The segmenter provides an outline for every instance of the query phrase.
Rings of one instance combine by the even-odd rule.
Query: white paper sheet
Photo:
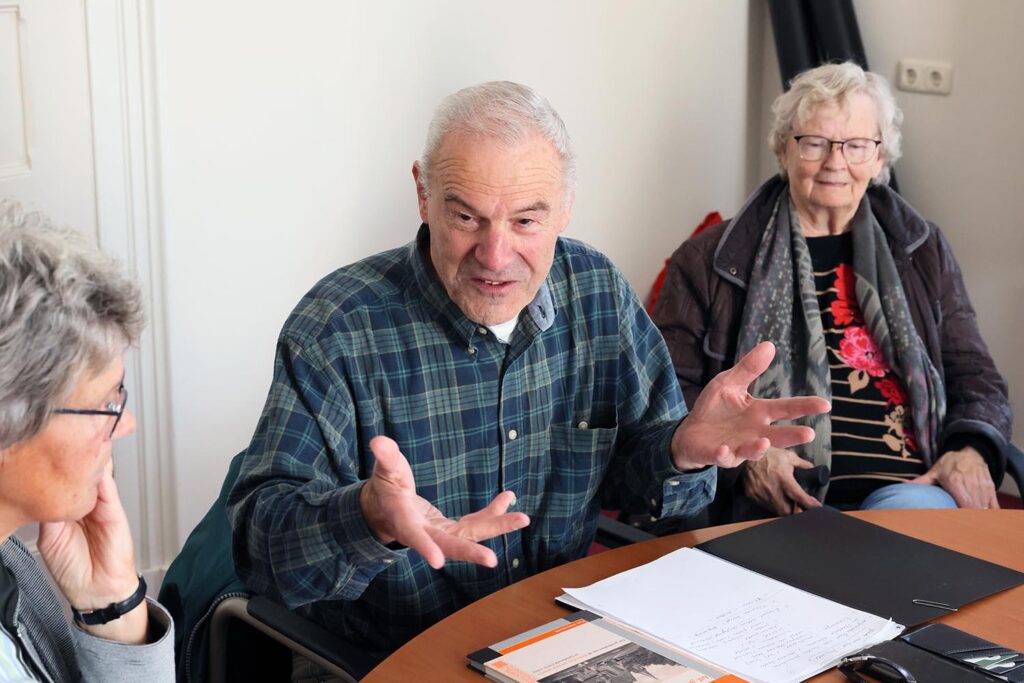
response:
[[[593,611],[638,629],[756,683],[786,683],[800,681],[837,664],[843,656],[899,635],[904,626],[811,594],[743,568],[699,550],[683,548],[657,560],[583,588],[565,588],[566,593]]]

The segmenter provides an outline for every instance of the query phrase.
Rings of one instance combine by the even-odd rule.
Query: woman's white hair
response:
[[[892,167],[901,155],[901,127],[903,115],[896,102],[888,81],[881,75],[864,70],[852,61],[838,64],[827,64],[802,72],[791,81],[790,89],[776,98],[772,106],[773,119],[768,138],[769,147],[779,160],[780,174],[785,177],[786,171],[782,163],[782,154],[792,132],[807,121],[818,107],[824,104],[834,104],[845,106],[851,96],[862,93],[871,98],[876,107],[881,143],[880,152],[884,162],[881,172],[872,181],[875,185],[889,182]]]
[[[576,188],[576,161],[569,136],[563,121],[547,99],[527,86],[507,81],[495,81],[468,87],[448,96],[439,104],[429,125],[426,143],[419,165],[422,189],[429,193],[431,175],[436,154],[447,135],[455,133],[497,139],[508,145],[520,143],[535,133],[551,143],[562,160],[565,189],[567,198]]]
[[[30,438],[43,429],[53,409],[69,397],[84,373],[101,371],[124,347],[137,341],[143,324],[143,310],[138,286],[121,272],[116,264],[76,232],[55,227],[39,213],[25,213],[17,203],[0,200],[0,450]]]

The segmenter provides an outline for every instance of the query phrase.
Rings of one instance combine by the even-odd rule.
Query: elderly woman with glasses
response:
[[[133,432],[136,420],[125,407],[124,351],[137,338],[143,321],[138,288],[81,238],[50,226],[39,215],[22,213],[17,205],[0,201],[0,535],[0,681],[173,681],[173,637],[169,614],[145,596],[147,586],[137,572],[129,527],[112,474],[112,442]],[[20,527],[39,522],[37,550],[72,610],[74,626],[66,619],[63,606],[31,553],[15,534]]]
[[[770,449],[761,460],[721,474],[713,514],[718,522],[776,514],[828,504],[840,508],[997,507],[996,486],[1004,474],[1011,419],[1006,383],[995,367],[982,338],[958,266],[942,233],[887,185],[891,167],[900,156],[902,115],[884,78],[850,63],[825,65],[800,74],[774,104],[769,142],[781,172],[758,188],[735,217],[688,240],[673,254],[653,318],[666,338],[686,399],[691,405],[708,381],[764,339],[773,341],[778,350],[773,366],[754,384],[753,395],[767,397],[813,394],[832,400],[832,413],[805,419],[817,435],[812,443],[791,449]],[[818,488],[800,486],[799,471],[812,467],[829,478]]]

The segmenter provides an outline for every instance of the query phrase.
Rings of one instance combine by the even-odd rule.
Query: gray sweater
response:
[[[17,633],[11,634],[39,670],[45,673],[47,682],[58,683],[73,682],[134,683],[174,683],[173,625],[169,614],[156,602],[147,598],[151,633],[158,639],[153,643],[136,646],[114,642],[93,636],[70,624],[62,606],[40,567],[23,543],[13,536],[0,546],[0,557],[15,576],[19,592],[16,615]]]

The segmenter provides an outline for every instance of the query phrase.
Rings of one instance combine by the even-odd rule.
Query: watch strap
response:
[[[138,575],[139,583],[134,593],[123,601],[112,603],[106,607],[89,611],[81,611],[73,607],[71,607],[74,621],[79,624],[88,626],[101,625],[117,619],[134,609],[145,599],[147,586],[143,577]]]

